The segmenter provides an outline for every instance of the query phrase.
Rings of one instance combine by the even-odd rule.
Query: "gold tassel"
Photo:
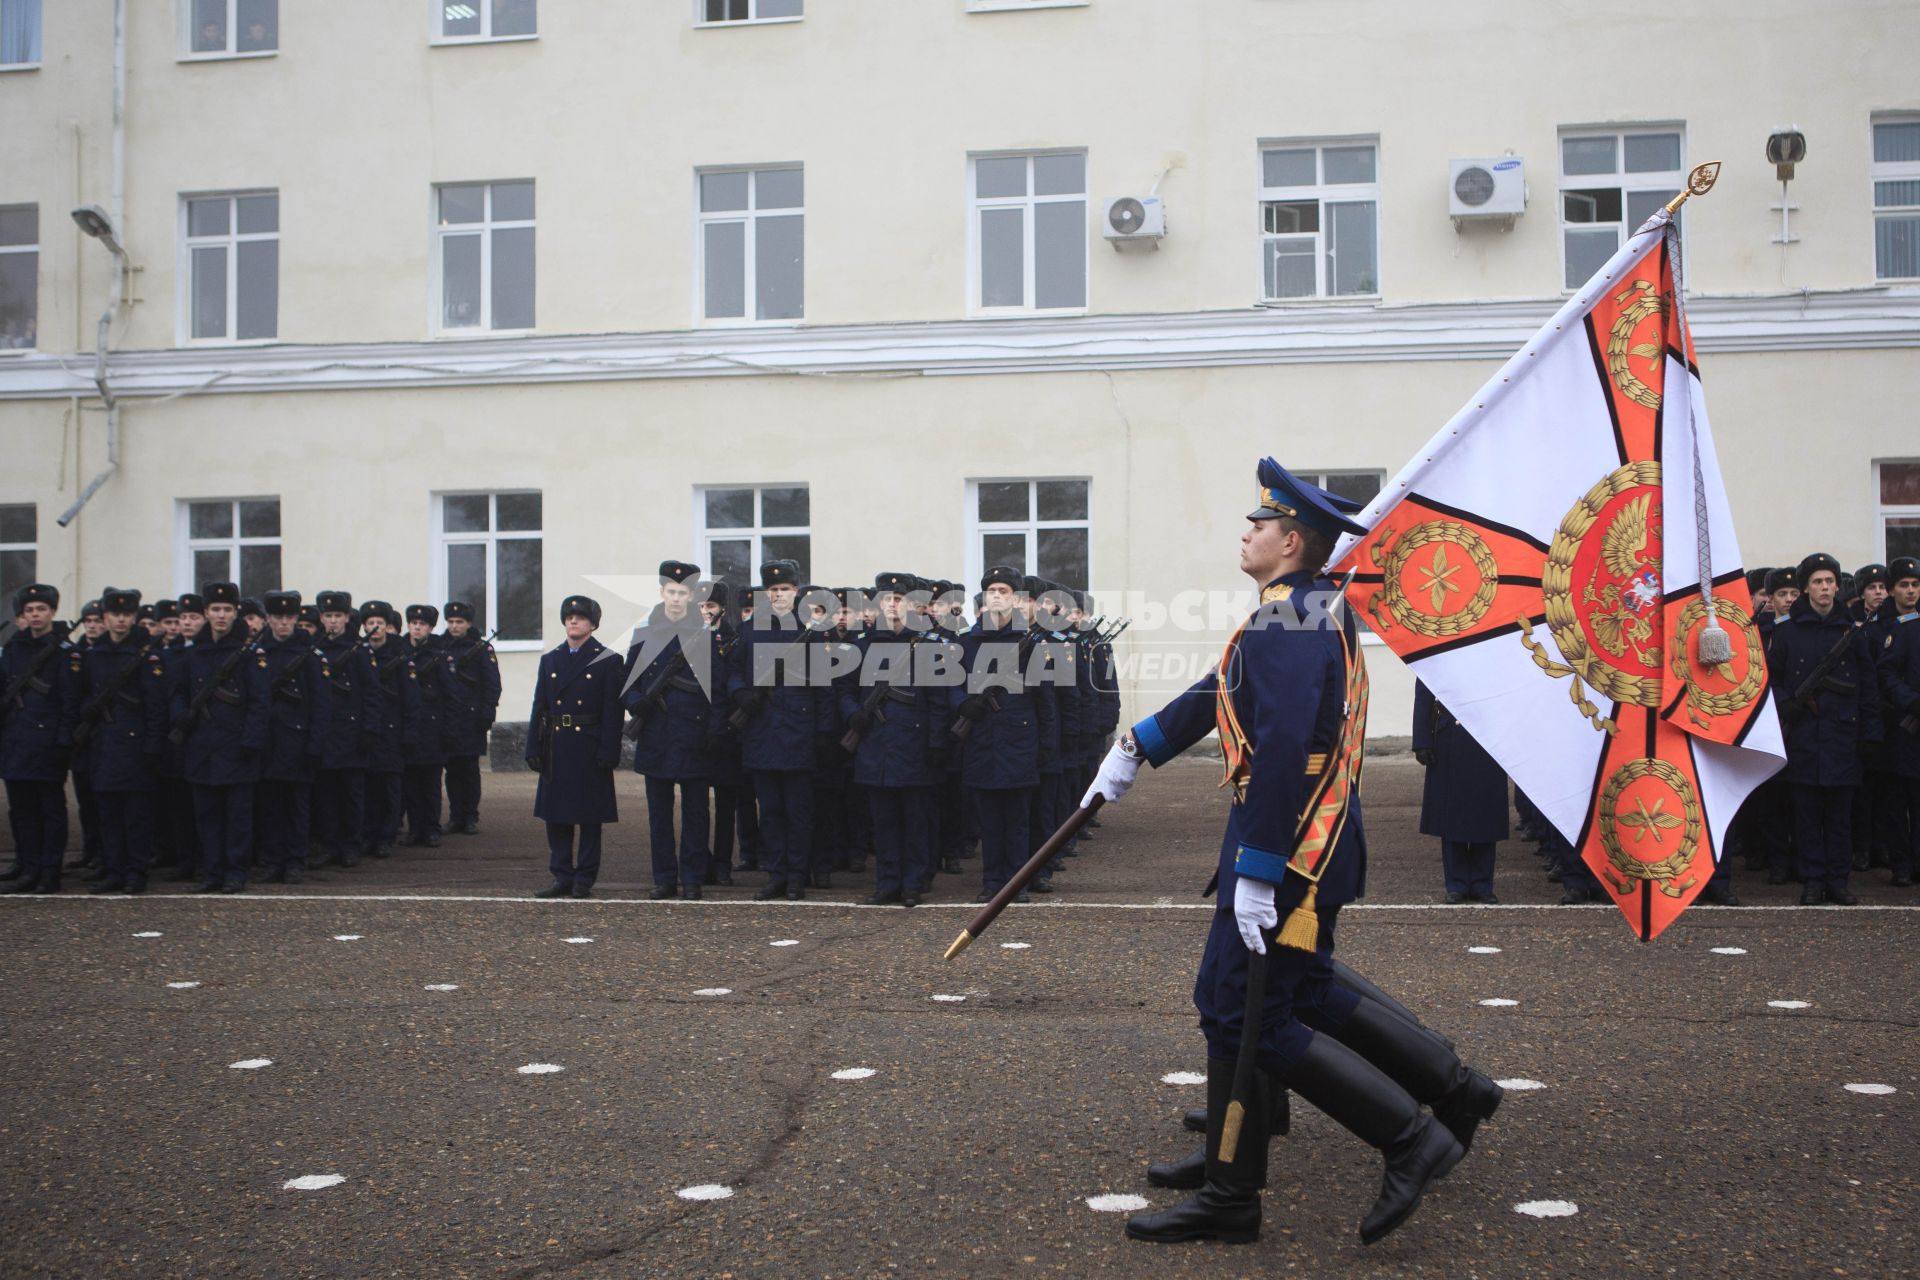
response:
[[[1319,927],[1315,908],[1317,893],[1317,884],[1310,884],[1302,903],[1288,914],[1277,933],[1276,940],[1278,945],[1308,952],[1316,951]]]

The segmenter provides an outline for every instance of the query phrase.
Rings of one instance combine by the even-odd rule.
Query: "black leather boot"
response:
[[[1485,1075],[1465,1066],[1443,1036],[1363,995],[1354,1015],[1332,1035],[1383,1071],[1420,1103],[1428,1106],[1464,1150],[1469,1149],[1478,1124],[1495,1113],[1505,1092]]]
[[[1209,1123],[1203,1184],[1196,1194],[1168,1210],[1131,1216],[1125,1230],[1130,1238],[1161,1243],[1213,1238],[1228,1243],[1250,1243],[1258,1238],[1261,1212],[1259,1189],[1265,1173],[1267,1140],[1266,1117],[1268,1089],[1257,1086],[1245,1115],[1234,1161],[1229,1165],[1219,1159],[1221,1127],[1231,1099],[1234,1064],[1231,1060],[1208,1060]]]
[[[1379,1197],[1360,1226],[1362,1244],[1371,1244],[1398,1227],[1413,1213],[1429,1186],[1456,1165],[1465,1153],[1443,1124],[1423,1113],[1414,1098],[1370,1062],[1330,1036],[1316,1033],[1302,1057],[1281,1078],[1284,1084],[1361,1139],[1382,1152],[1386,1163]]]
[[[1202,1186],[1205,1179],[1206,1154],[1204,1148],[1186,1158],[1172,1163],[1155,1163],[1148,1166],[1147,1177],[1150,1184],[1169,1188],[1192,1190]],[[1285,1085],[1263,1074],[1260,1078],[1267,1086],[1267,1125],[1269,1142],[1273,1138],[1286,1135],[1290,1129],[1290,1102]],[[1192,1108],[1183,1117],[1183,1124],[1202,1133],[1206,1131],[1207,1108]],[[1264,1190],[1266,1186],[1265,1165],[1263,1160],[1259,1185]]]

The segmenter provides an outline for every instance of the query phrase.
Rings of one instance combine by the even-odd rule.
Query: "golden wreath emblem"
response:
[[[1390,629],[1396,623],[1427,639],[1442,639],[1464,634],[1479,624],[1490,609],[1499,586],[1498,565],[1492,551],[1474,529],[1456,520],[1431,520],[1414,525],[1396,537],[1395,529],[1383,527],[1370,546],[1371,556],[1383,575],[1382,588],[1368,598],[1367,611],[1382,630]]]
[[[1751,618],[1734,602],[1723,595],[1714,595],[1715,614],[1729,628],[1741,634],[1745,648],[1736,648],[1736,660],[1744,656],[1747,670],[1741,676],[1732,662],[1701,669],[1726,687],[1710,692],[1705,678],[1697,678],[1691,655],[1696,652],[1695,629],[1703,624],[1706,614],[1704,602],[1695,595],[1677,617],[1676,630],[1681,642],[1671,660],[1669,671],[1685,685],[1689,717],[1700,728],[1711,728],[1713,718],[1737,714],[1753,703],[1765,678],[1765,664],[1758,659],[1762,643]]]
[[[1613,772],[1599,798],[1599,836],[1613,873],[1604,876],[1616,895],[1624,897],[1634,891],[1638,882],[1653,882],[1666,896],[1678,898],[1698,881],[1695,876],[1678,883],[1691,867],[1703,830],[1702,808],[1691,785],[1676,766],[1658,758],[1639,758],[1628,762]],[[1666,854],[1658,859],[1636,856],[1651,841],[1650,851]],[[1668,838],[1678,831],[1677,844],[1668,853]],[[1634,849],[1626,847],[1630,837]]]

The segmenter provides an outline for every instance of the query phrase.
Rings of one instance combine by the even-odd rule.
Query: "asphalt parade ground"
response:
[[[1212,904],[1201,900],[1224,820],[1216,763],[1192,759],[1146,775],[1056,880],[1063,892],[1009,912],[955,962],[940,957],[973,910],[977,860],[918,909],[856,907],[872,876],[844,876],[803,903],[751,903],[758,873],[697,903],[651,903],[640,780],[627,774],[594,899],[537,903],[546,857],[527,775],[488,776],[481,835],[240,897],[180,897],[162,880],[148,896],[0,899],[6,980],[0,1059],[0,1275],[79,1277],[1565,1276],[1899,1277],[1920,1268],[1920,895],[1859,874],[1860,908],[1810,908],[1741,870],[1742,908],[1694,908],[1654,944],[1639,944],[1614,908],[1562,908],[1526,845],[1501,845],[1495,906],[1442,907],[1437,841],[1416,835],[1420,772],[1405,756],[1370,762],[1364,797],[1372,857],[1368,900],[1341,916],[1339,954],[1442,1031],[1509,1092],[1466,1159],[1396,1234],[1363,1250],[1356,1231],[1378,1188],[1379,1156],[1303,1103],[1273,1149],[1262,1239],[1252,1246],[1136,1244],[1123,1238],[1124,1206],[1168,1206],[1182,1194],[1148,1187],[1143,1166],[1197,1147],[1179,1113],[1204,1101],[1204,1052],[1188,995]]]

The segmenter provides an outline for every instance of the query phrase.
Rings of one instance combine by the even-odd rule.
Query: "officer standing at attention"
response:
[[[1416,681],[1412,731],[1414,757],[1425,770],[1420,833],[1441,838],[1446,903],[1453,904],[1469,901],[1498,902],[1493,885],[1496,843],[1509,837],[1507,774],[1423,683]]]
[[[193,790],[196,820],[202,846],[202,882],[197,892],[239,893],[246,889],[252,855],[254,806],[262,754],[268,743],[270,684],[265,656],[257,653],[239,616],[239,589],[232,582],[213,582],[203,586],[207,623],[200,639],[186,654],[182,676],[174,690],[173,738],[180,744],[185,775]]]
[[[1920,854],[1920,562],[1913,557],[1897,557],[1888,564],[1891,596],[1880,612],[1888,619],[1876,661],[1885,707],[1883,721],[1888,742],[1888,850],[1893,887],[1911,887]]]
[[[1863,631],[1856,627],[1838,600],[1839,564],[1832,556],[1820,552],[1803,559],[1797,573],[1804,593],[1794,602],[1786,619],[1775,626],[1768,648],[1768,666],[1777,691],[1788,759],[1780,776],[1789,787],[1794,837],[1803,879],[1801,904],[1855,905],[1858,899],[1848,890],[1852,865],[1851,826],[1853,791],[1862,784],[1861,746],[1881,737],[1877,680]]]
[[[401,739],[412,682],[408,679],[411,666],[405,644],[393,633],[395,614],[390,603],[371,599],[362,606],[367,648],[372,662],[372,680],[368,687],[363,710],[363,728],[366,747],[365,772],[364,853],[369,857],[390,858],[397,842],[403,808],[403,780],[405,768]]]
[[[123,892],[136,895],[145,892],[153,849],[155,765],[166,736],[170,700],[165,669],[154,642],[136,624],[140,592],[108,587],[102,594],[104,635],[89,648],[72,650],[70,659],[77,713],[73,733],[76,762],[83,757],[94,788],[105,875],[89,889],[94,893]]]
[[[812,658],[824,633],[812,630],[796,611],[800,566],[793,560],[773,560],[760,566],[763,604],[741,628],[730,677],[732,712],[729,719],[741,735],[743,767],[750,773],[759,816],[763,866],[769,881],[755,896],[756,900],[803,899],[810,880],[813,812],[813,773],[817,738],[830,729],[833,711],[825,705],[834,694],[823,678],[817,686],[812,676]]]
[[[315,597],[322,628],[317,646],[328,670],[327,709],[313,791],[316,834],[327,865],[356,866],[359,862],[365,807],[365,731],[368,703],[378,684],[372,653],[351,630],[352,600],[349,593],[326,589]]]
[[[474,606],[462,601],[448,601],[445,606],[446,631],[440,645],[447,661],[449,698],[445,716],[447,755],[445,786],[448,808],[448,831],[461,834],[476,834],[482,790],[480,759],[488,750],[488,734],[496,718],[502,687],[494,646],[474,633]]]
[[[710,770],[712,828],[707,883],[733,886],[733,859],[743,780],[738,739],[726,722],[724,684],[731,669],[733,648],[737,641],[732,586],[723,580],[701,581],[695,591],[706,627],[712,633],[716,665],[711,688],[716,706],[708,719],[707,753]]]
[[[164,740],[157,767],[156,820],[164,835],[161,845],[171,851],[173,861],[172,881],[186,883],[200,880],[201,847],[191,785],[187,782],[180,747],[169,737]],[[184,674],[187,653],[205,629],[205,600],[197,593],[183,593],[174,604],[173,625],[161,655],[166,668],[169,699]]]
[[[299,624],[302,602],[298,592],[281,590],[266,593],[267,631],[256,643],[269,681],[268,735],[262,762],[256,809],[260,829],[255,832],[268,883],[300,884],[306,880],[311,828],[313,778],[324,753],[330,707],[331,674],[325,658]]]
[[[81,851],[78,860],[66,864],[65,870],[84,869],[83,881],[94,883],[107,879],[109,875],[105,865],[95,793],[89,769],[90,761],[86,753],[73,751],[70,766],[81,835]],[[72,660],[88,650],[106,633],[100,599],[92,599],[83,603],[79,616],[79,627],[67,636],[70,676],[78,671]]]
[[[403,801],[406,814],[409,845],[439,848],[442,842],[442,789],[446,761],[445,720],[452,700],[448,667],[432,632],[439,620],[439,610],[428,604],[412,604],[406,610],[408,633],[406,648],[411,664],[407,705],[402,727],[403,751]]]
[[[526,763],[540,774],[534,806],[536,818],[545,821],[550,853],[551,884],[534,896],[589,898],[601,864],[603,824],[618,822],[614,775],[622,752],[621,656],[593,637],[602,617],[601,606],[589,597],[567,596],[560,609],[565,641],[542,656],[534,688]]]
[[[635,740],[633,770],[645,776],[653,889],[650,899],[702,899],[707,870],[709,829],[708,790],[714,769],[708,742],[716,713],[709,691],[726,678],[718,657],[718,633],[709,629],[701,612],[693,606],[693,584],[699,577],[699,566],[668,559],[658,565],[660,600],[628,651],[623,672],[622,704],[631,721],[627,734]],[[674,803],[676,788],[680,797],[680,827],[676,852]]]
[[[1261,587],[1261,606],[1230,640],[1217,670],[1130,731],[1108,755],[1090,791],[1117,801],[1130,786],[1141,758],[1158,767],[1217,727],[1233,797],[1216,876],[1220,897],[1194,992],[1208,1044],[1208,1142],[1205,1181],[1197,1194],[1169,1211],[1131,1218],[1128,1235],[1160,1243],[1209,1237],[1242,1244],[1258,1238],[1271,1083],[1255,1081],[1232,1161],[1222,1158],[1221,1143],[1246,1016],[1259,1017],[1258,1064],[1262,1071],[1382,1152],[1386,1165],[1379,1198],[1361,1225],[1361,1241],[1369,1245],[1407,1220],[1429,1185],[1462,1159],[1461,1144],[1394,1079],[1333,1035],[1311,1029],[1301,1016],[1310,1010],[1336,1026],[1353,1018],[1359,999],[1333,979],[1332,958],[1337,911],[1363,892],[1366,856],[1357,785],[1364,744],[1366,681],[1351,612],[1336,606],[1338,588],[1320,572],[1341,532],[1366,532],[1335,509],[1325,491],[1299,481],[1268,457],[1258,468],[1259,502],[1241,539],[1240,568]],[[1267,966],[1264,1006],[1247,1010],[1247,979],[1254,962]]]
[[[33,583],[16,591],[11,609],[20,627],[0,651],[0,779],[4,780],[15,843],[19,877],[10,884],[8,892],[53,894],[59,892],[68,830],[65,780],[70,759],[71,725],[65,639],[53,621],[60,597],[55,586]]]

